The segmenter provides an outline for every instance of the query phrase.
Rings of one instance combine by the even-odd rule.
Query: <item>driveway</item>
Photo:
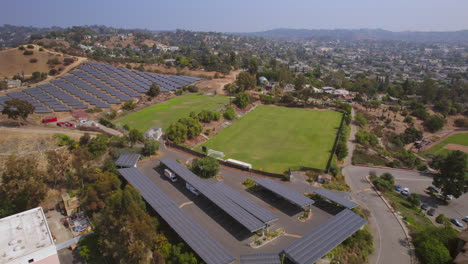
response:
[[[359,205],[370,212],[369,222],[374,239],[374,252],[370,258],[370,263],[382,264],[405,263],[411,263],[410,249],[407,244],[405,234],[397,219],[383,201],[371,187],[366,178],[370,171],[375,170],[367,167],[347,166],[342,171],[345,176],[346,181],[352,190],[352,194],[353,200],[359,203]]]

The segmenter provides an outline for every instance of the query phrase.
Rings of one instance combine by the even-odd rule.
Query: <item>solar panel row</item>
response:
[[[23,91],[36,99],[51,109],[57,112],[66,111],[70,111],[70,108],[66,106],[55,98],[51,96],[42,90],[37,87],[33,88],[31,88],[23,90]]]
[[[133,98],[126,94],[105,84],[87,73],[83,71],[73,71],[72,74],[84,81],[91,84],[92,85],[123,102],[127,101],[131,101],[134,99]]]
[[[303,208],[307,206],[309,206],[315,202],[311,199],[299,193],[288,188],[282,184],[279,183],[273,180],[265,178],[260,178],[254,180],[256,184],[260,185],[264,188],[269,190],[274,193],[295,204]]]
[[[47,93],[51,96],[53,96],[59,100],[73,109],[85,109],[89,107],[81,101],[72,96],[63,90],[56,87],[50,84],[46,84],[44,85],[40,85],[36,87],[42,90]]]
[[[307,264],[314,263],[321,258],[328,252],[334,248],[362,227],[367,221],[348,209],[345,209],[324,223],[314,230],[310,232],[303,237],[295,241],[283,251],[286,255],[293,263],[300,264]]]
[[[132,87],[134,86],[127,87],[117,82],[108,76],[99,72],[95,69],[87,65],[84,65],[79,68],[96,78],[108,84],[118,90],[132,97],[141,97],[142,95],[138,91],[137,87]]]
[[[240,201],[236,198],[229,198],[222,192],[217,190],[217,188],[213,188],[213,184],[207,182],[203,180],[175,160],[168,158],[164,158],[159,160],[178,176],[191,185],[212,202],[251,232],[254,232],[265,227],[267,225],[259,219],[264,217],[260,215],[256,215],[256,212],[249,211],[249,208],[244,208],[239,204],[233,201],[234,200]],[[241,195],[237,193],[235,196]]]
[[[152,182],[136,168],[126,168],[118,170],[123,177],[135,188],[139,191],[141,195],[169,225],[200,257],[206,264],[225,264],[232,263],[235,259],[215,240],[208,234],[190,217],[183,213],[180,208]]]
[[[20,99],[28,102],[34,106],[35,108],[35,113],[49,113],[53,112],[53,111],[40,102],[35,99],[27,94],[23,92],[11,92],[13,93],[9,93],[8,96],[15,99]]]
[[[78,98],[95,106],[99,108],[110,108],[110,105],[105,103],[101,100],[95,97],[90,95],[79,88],[67,82],[62,79],[56,79],[58,80],[51,81],[51,83],[60,88],[64,90]]]
[[[99,73],[97,70],[98,70],[107,75],[107,77],[111,77],[121,83],[116,83],[116,85],[122,88],[128,87],[140,93],[145,93],[149,88],[149,86],[140,86],[120,76],[113,71],[104,66],[99,64],[93,63],[94,64],[90,64],[96,69],[95,71]]]
[[[1,96],[0,99],[0,110],[1,112],[4,108],[4,104],[6,100],[7,101],[13,99],[7,96]]]
[[[101,91],[83,81],[77,77],[72,75],[67,75],[69,76],[64,76],[63,79],[69,82],[75,86],[76,87],[80,88],[90,94],[110,104],[117,104],[121,103],[121,101],[115,98],[114,98],[108,94]]]
[[[130,76],[131,72],[126,69],[121,68],[117,68],[107,64],[102,65],[113,71],[117,74],[123,78],[128,80],[133,83],[134,83],[139,86],[146,90],[148,90],[151,83],[149,82],[143,82],[135,78],[131,75]],[[129,72],[127,72],[123,70],[127,70]]]

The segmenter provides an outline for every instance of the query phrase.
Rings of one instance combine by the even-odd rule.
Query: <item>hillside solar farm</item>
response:
[[[9,93],[5,96],[0,97],[0,112],[3,108],[2,103],[15,98],[27,101],[33,105],[36,113],[47,113],[72,111],[77,109],[98,108],[110,108],[112,104],[118,104],[144,96],[153,82],[159,85],[162,92],[172,91],[200,80],[200,78],[185,76],[168,76],[136,71],[118,67],[114,67],[107,64],[87,63],[79,66],[68,75],[64,76],[52,81],[48,84],[44,84],[17,92],[13,92]]]
[[[312,110],[260,105],[254,110],[232,124],[203,144],[209,149],[224,152],[227,158],[231,158],[252,164],[253,168],[270,172],[281,173],[289,169],[297,169],[301,166],[324,169],[328,161],[339,126],[342,114],[335,111],[316,111]],[[201,146],[196,149],[201,152]]]

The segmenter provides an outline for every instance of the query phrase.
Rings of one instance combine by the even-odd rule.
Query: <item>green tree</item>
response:
[[[435,132],[443,128],[444,124],[445,124],[445,120],[442,116],[436,115],[431,115],[425,120],[423,124],[426,129],[431,132]]]
[[[157,97],[160,93],[160,88],[157,84],[153,82],[150,87],[148,91],[147,90],[147,95],[151,97]]]
[[[457,198],[468,191],[468,181],[466,181],[467,161],[467,154],[463,152],[457,150],[450,152],[446,157],[440,157],[436,158],[436,161],[432,164],[434,168],[440,171],[433,178],[433,184],[437,187],[441,188],[441,191],[444,197],[448,195],[452,195]]]
[[[210,178],[216,176],[219,171],[220,167],[219,163],[218,162],[215,158],[209,157],[205,157],[200,159],[195,159],[192,166],[194,173],[202,177],[203,178]]]
[[[170,140],[178,144],[179,144],[186,141],[187,139],[187,130],[188,132],[187,126],[179,122],[175,122],[170,125],[166,132],[167,135]]]
[[[451,258],[450,253],[446,247],[439,241],[435,238],[431,236],[426,236],[418,236],[414,241],[415,246],[417,255],[419,256],[423,263],[430,264],[447,264],[451,262]]]
[[[295,78],[294,87],[297,91],[298,89],[298,91],[303,89],[305,84],[305,79],[304,75],[300,74]]]
[[[245,93],[240,93],[238,94],[237,94],[233,102],[236,105],[240,108],[244,108],[249,105],[250,101],[250,97],[249,94]]]
[[[248,68],[248,72],[253,75],[254,73],[255,75],[258,71],[259,62],[258,61],[256,58],[252,57],[251,59],[250,57]]]
[[[156,154],[156,152],[159,148],[159,143],[158,141],[150,140],[148,141],[146,141],[142,150],[142,155],[145,156],[150,156]]]
[[[33,105],[26,101],[19,99],[14,99],[6,101],[5,100],[4,107],[1,114],[6,115],[11,119],[16,120],[21,117],[25,122],[27,118],[27,117],[34,112],[35,108]]]
[[[183,118],[178,121],[180,123],[184,124],[187,128],[187,138],[190,139],[191,139],[197,136],[201,133],[203,128],[198,120],[199,119],[192,118],[188,117],[190,118]]]
[[[390,173],[384,173],[379,177],[386,181],[390,183],[392,185],[394,185],[394,176]]]
[[[346,140],[340,140],[338,144],[337,145],[335,153],[337,157],[338,160],[343,160],[348,154],[348,150],[346,142]]]
[[[107,151],[109,143],[109,139],[107,135],[99,134],[98,134],[90,140],[90,142],[87,148],[89,152],[93,158],[98,158],[100,157]]]
[[[47,192],[47,185],[44,183],[45,173],[39,169],[39,164],[36,158],[26,156],[22,157],[10,156],[7,160],[4,166],[4,170],[2,174],[2,183],[0,186],[1,207],[0,213],[5,214],[12,214],[24,211],[38,206],[40,202],[44,199]]]
[[[243,91],[255,88],[257,84],[257,82],[256,78],[247,72],[240,72],[236,78],[236,83],[238,87],[237,91],[235,92],[243,92]]]
[[[129,141],[132,148],[136,142],[142,142],[144,139],[143,133],[136,129],[130,129],[129,133],[128,133],[127,137],[128,143]]]
[[[151,262],[152,253],[158,246],[157,224],[155,219],[149,216],[145,209],[145,204],[137,190],[128,185],[122,190],[118,189],[108,197],[105,201],[106,206],[92,217],[96,226],[95,231],[99,238],[99,242],[103,255],[111,258],[113,263],[144,263]]]

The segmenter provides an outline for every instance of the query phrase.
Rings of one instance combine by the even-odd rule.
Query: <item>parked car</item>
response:
[[[56,122],[58,120],[57,117],[51,117],[53,118],[44,119],[43,118],[42,123],[47,123]]]
[[[452,217],[451,221],[453,224],[459,227],[464,227],[463,223],[457,219],[453,218]]]
[[[396,191],[400,192],[402,188],[402,186],[401,185],[397,185],[395,188]]]
[[[453,195],[448,195],[444,198],[446,198],[446,200],[452,200],[454,198]]]
[[[406,196],[409,195],[409,188],[404,188],[402,192],[401,193],[401,194]]]
[[[427,211],[427,214],[430,216],[434,216],[436,212],[434,208],[431,208],[431,209]]]
[[[169,170],[170,169],[165,169],[164,171],[164,175],[173,182],[176,182],[177,180],[177,178],[174,173]]]
[[[439,194],[441,190],[438,188],[434,186],[429,186],[427,189],[427,190],[432,191],[438,194],[438,192]]]
[[[468,216],[465,216],[463,219],[463,221],[467,222],[468,224]]]
[[[421,206],[422,211],[423,210],[427,210],[429,206],[428,205],[427,203],[423,203]]]
[[[57,126],[62,127],[74,127],[74,124],[69,122],[57,122]]]
[[[198,196],[199,194],[198,190],[193,187],[193,186],[188,183],[186,183],[186,188],[194,194]]]

